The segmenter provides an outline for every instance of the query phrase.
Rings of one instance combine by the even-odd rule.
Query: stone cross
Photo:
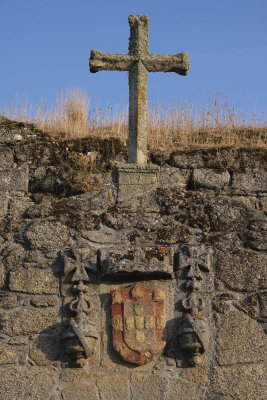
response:
[[[94,73],[103,70],[108,70],[129,71],[129,128],[128,163],[146,164],[147,160],[147,116],[148,112],[147,99],[147,88],[148,72],[175,72],[181,75],[187,75],[190,66],[188,53],[181,53],[174,55],[161,55],[149,53],[148,34],[149,19],[147,15],[138,16],[130,15],[128,18],[130,27],[129,50],[129,54],[118,54],[106,53],[96,50],[91,50],[90,61],[90,72]]]

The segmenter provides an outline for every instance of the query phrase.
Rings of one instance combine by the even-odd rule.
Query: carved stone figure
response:
[[[76,250],[71,249],[76,262],[70,261],[70,257],[63,256],[64,264],[64,271],[66,275],[72,273],[71,282],[72,286],[71,290],[75,296],[68,305],[68,309],[71,315],[71,317],[67,323],[67,327],[63,335],[66,351],[70,356],[75,364],[81,367],[85,365],[86,361],[94,353],[94,345],[98,337],[94,324],[90,321],[91,307],[90,301],[86,298],[87,286],[90,280],[86,271],[85,267],[82,262],[82,255]]]
[[[112,303],[111,307],[112,313],[112,324],[113,346],[119,353],[125,361],[136,364],[141,365],[145,364],[161,353],[165,345],[164,329],[166,324],[165,317],[164,294],[162,290],[157,287],[153,289],[147,288],[141,284],[137,283],[124,289],[111,290]]]
[[[175,266],[177,279],[184,280],[184,289],[186,293],[186,297],[181,300],[181,307],[183,311],[183,316],[179,319],[178,332],[178,339],[181,349],[187,356],[189,365],[195,366],[201,363],[201,357],[207,349],[209,338],[209,330],[207,322],[202,312],[205,305],[202,292],[206,290],[203,286],[203,274],[210,272],[212,257],[211,251],[203,246],[191,246],[187,245],[182,248],[176,256],[176,264]]]
[[[110,249],[101,250],[99,254],[100,268],[100,273],[102,278],[117,277],[133,275],[138,276],[144,275],[162,278],[173,278],[173,254],[172,249],[160,246],[154,246],[152,247],[147,247],[143,248],[137,247],[128,248],[127,251],[125,249],[115,250],[108,250]]]

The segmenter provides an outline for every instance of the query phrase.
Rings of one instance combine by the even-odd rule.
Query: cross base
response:
[[[148,165],[131,164],[117,163],[116,168],[116,178],[118,190],[118,196],[117,198],[118,204],[135,209],[143,206],[149,208],[152,212],[156,205],[154,196],[158,181],[159,166],[154,165],[146,164]]]

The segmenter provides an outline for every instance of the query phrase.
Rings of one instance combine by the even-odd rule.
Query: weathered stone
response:
[[[197,151],[191,152],[182,152],[179,151],[171,153],[169,160],[169,163],[171,166],[180,168],[185,169],[199,168],[204,167],[204,163],[201,152],[195,152]]]
[[[36,365],[48,365],[58,360],[61,345],[59,336],[45,335],[39,335],[37,339],[31,344],[29,354],[30,358],[34,361]]]
[[[137,373],[132,375],[131,384],[131,390],[132,400],[139,400],[141,399],[152,400],[164,398],[167,390],[168,384],[167,379],[158,375],[153,375],[148,373],[146,374]]]
[[[266,287],[265,277],[266,279],[266,260],[264,256],[253,252],[244,251],[239,251],[235,253],[228,254],[223,252],[217,252],[216,273],[216,277],[225,283],[228,288],[239,291],[257,291]]]
[[[158,246],[153,247],[148,247],[144,248],[136,247],[131,247],[118,250],[117,251],[106,249],[101,250],[100,256],[101,274],[102,278],[138,275],[146,275],[173,278],[173,260],[172,249]]]
[[[13,154],[11,149],[7,147],[0,147],[0,168],[8,168],[12,166],[13,162]]]
[[[129,54],[106,54],[96,50],[91,50],[90,63],[90,72],[94,73],[101,70],[110,70],[129,71],[129,130],[128,153],[128,159],[129,163],[146,164],[147,160],[147,86],[148,72],[155,72],[159,71],[168,72],[175,72],[181,75],[186,75],[190,67],[188,53],[182,53],[174,55],[157,55],[149,53],[148,38],[148,32],[149,18],[145,15],[130,15],[128,19],[130,27]]]
[[[31,304],[36,307],[52,307],[56,305],[58,301],[59,300],[55,297],[51,297],[46,296],[48,297],[43,297],[37,298],[39,297],[33,297],[35,298],[31,299]]]
[[[254,320],[245,315],[244,313],[236,311],[237,312],[230,312],[226,314],[223,324],[218,333],[217,340],[217,358],[220,365],[228,365],[242,363],[256,363],[267,359],[267,348],[265,335],[261,326]]]
[[[264,365],[258,364],[260,365],[247,365],[235,366],[216,368],[213,377],[213,385],[215,390],[224,395],[229,395],[231,399],[242,400],[265,400],[266,398],[267,385],[266,374],[266,369]]]
[[[9,284],[10,290],[15,291],[34,294],[56,294],[58,290],[58,281],[52,271],[47,270],[43,270],[30,268],[31,269],[17,269],[10,272],[10,282]]]
[[[60,378],[63,382],[78,383],[82,381],[87,381],[91,378],[92,374],[92,372],[87,364],[83,369],[79,368],[63,368],[61,374]]]
[[[155,192],[158,180],[158,174],[159,168],[154,165],[123,164],[117,164],[118,190],[118,202],[133,209],[141,206],[144,207],[150,207],[150,210],[153,206],[153,192]]]
[[[28,188],[28,167],[26,166],[24,167],[12,168],[1,170],[0,171],[0,192],[12,192],[16,191],[27,192]]]
[[[199,368],[179,368],[178,370],[180,379],[188,381],[193,382],[200,385],[209,385],[210,381],[209,376],[209,370],[205,368],[197,367]]]
[[[119,374],[114,374],[116,375],[104,376],[97,380],[97,386],[99,390],[100,397],[101,399],[118,400],[130,400],[131,397],[130,392],[130,387],[129,376],[126,374],[123,375]]]
[[[5,192],[1,192],[0,195],[0,218],[5,217],[6,213],[7,213],[8,201],[8,196]]]
[[[260,306],[260,313],[263,317],[267,317],[267,292],[263,292],[265,293],[261,293],[259,294]]]
[[[91,383],[76,383],[78,384],[73,384],[69,386],[63,390],[62,395],[63,400],[98,400],[99,398],[98,391],[96,385]]]
[[[255,193],[260,192],[262,193],[267,191],[266,175],[266,171],[260,171],[256,169],[248,169],[244,172],[237,173],[233,172],[232,185],[232,189],[237,192],[242,193]]]
[[[63,248],[67,244],[69,240],[69,236],[67,227],[61,223],[57,221],[40,221],[34,222],[28,226],[25,233],[25,237],[28,242],[31,249],[59,249]]]
[[[11,345],[7,344],[0,344],[0,364],[12,364],[16,363],[17,359],[17,357],[15,349]]]
[[[54,330],[57,322],[57,312],[53,312],[45,310],[40,309],[36,310],[18,310],[7,313],[3,312],[0,313],[0,324],[2,327],[2,332],[10,336],[21,335],[25,335],[35,333],[42,333],[43,331]]]
[[[5,271],[4,266],[0,261],[0,290],[1,290],[4,284],[5,280]]]
[[[165,314],[165,306],[164,302],[165,298],[164,292],[157,286],[151,289],[139,283],[123,289],[111,290],[112,306],[111,304],[112,316],[112,327],[113,347],[122,357],[126,361],[134,364],[143,365],[149,362],[161,353],[165,345],[166,341],[164,331],[166,323]]]
[[[57,378],[57,373],[45,367],[41,369],[39,368],[28,366],[19,367],[15,366],[2,366],[0,369],[0,398],[7,400],[23,400],[27,399],[36,400],[47,400],[55,389]]]
[[[193,172],[191,180],[191,186],[197,188],[205,188],[214,190],[218,190],[226,188],[229,184],[230,180],[230,175],[228,171],[221,171],[206,169],[194,169]]]
[[[0,294],[0,307],[6,309],[11,309],[16,307],[19,305],[19,301],[17,295],[13,293],[7,292],[3,292],[1,293]]]
[[[198,400],[203,399],[207,389],[204,387],[194,383],[185,381],[180,379],[170,379],[169,381],[169,385],[168,390],[166,394],[166,400],[175,400],[179,399],[184,400]]]

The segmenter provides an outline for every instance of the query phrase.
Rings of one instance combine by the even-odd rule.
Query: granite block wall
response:
[[[144,185],[124,199],[124,191],[119,193],[115,172],[116,162],[125,162],[126,146],[116,140],[85,139],[77,141],[53,141],[33,126],[1,119],[0,133],[0,399],[101,400],[173,399],[188,400],[265,400],[267,391],[266,366],[266,311],[266,190],[266,150],[227,148],[174,152],[170,154],[162,152],[150,153],[150,165],[159,166],[156,186],[147,192]],[[158,351],[153,347],[150,353],[151,360],[141,365],[133,363],[128,353],[115,351],[113,339],[112,304],[111,291],[135,290],[136,286],[163,294],[165,314],[163,350]],[[79,313],[83,314],[84,325],[76,335],[70,329],[70,323]],[[197,349],[192,351],[192,340]]]

